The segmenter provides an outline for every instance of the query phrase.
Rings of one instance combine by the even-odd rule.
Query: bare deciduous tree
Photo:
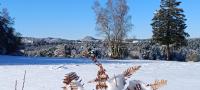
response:
[[[131,18],[132,17],[128,15],[128,8],[129,10],[126,0],[108,0],[106,4],[106,7],[101,7],[99,2],[100,1],[96,0],[94,4],[93,9],[96,15],[96,21],[97,29],[105,38],[106,43],[107,41],[108,46],[108,50],[110,50],[112,58],[122,58],[123,56],[123,41],[127,35],[128,31],[130,31],[132,27]]]

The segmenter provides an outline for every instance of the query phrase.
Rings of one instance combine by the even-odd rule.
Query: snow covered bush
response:
[[[139,51],[130,51],[129,53],[129,57],[133,59],[140,59],[140,55],[141,56]]]
[[[198,54],[198,52],[194,50],[193,50],[189,51],[189,52],[186,57],[186,61],[192,61],[196,62],[200,61],[200,54]]]

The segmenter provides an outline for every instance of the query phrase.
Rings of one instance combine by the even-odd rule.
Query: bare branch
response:
[[[25,83],[26,75],[26,70],[25,70],[23,79],[22,90],[24,90]]]

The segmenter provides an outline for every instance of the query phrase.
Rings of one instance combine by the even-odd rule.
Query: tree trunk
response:
[[[169,62],[170,58],[170,48],[168,44],[167,46],[167,59]]]

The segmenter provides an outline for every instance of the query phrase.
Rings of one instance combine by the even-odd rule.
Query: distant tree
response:
[[[14,23],[14,19],[10,17],[8,12],[6,8],[4,8],[0,13],[0,42],[1,40],[0,45],[0,53],[5,54],[10,54],[16,52],[19,47],[21,43],[21,34],[14,31],[16,30],[13,27]]]
[[[161,45],[165,45],[167,48],[167,60],[171,59],[170,58],[170,53],[171,55],[170,48],[172,46],[174,46],[178,48],[187,44],[186,36],[187,37],[189,37],[189,34],[184,31],[186,28],[187,27],[185,23],[186,19],[185,20],[185,15],[182,13],[184,12],[183,9],[177,7],[182,3],[175,0],[161,0],[160,10],[159,8],[158,12],[157,10],[152,20],[153,21],[151,25],[152,25],[153,31],[153,41],[160,44]]]
[[[110,50],[111,54],[112,57],[117,58],[123,58],[120,56],[123,56],[123,52],[122,48],[124,47],[122,42],[125,38],[127,35],[128,31],[130,31],[132,27],[131,20],[131,16],[128,15],[128,8],[129,10],[126,0],[107,0],[106,6],[105,7],[101,7],[99,2],[100,1],[96,0],[94,4],[93,9],[96,15],[96,22],[97,30],[105,37],[105,41],[107,41],[108,45],[108,49]]]

